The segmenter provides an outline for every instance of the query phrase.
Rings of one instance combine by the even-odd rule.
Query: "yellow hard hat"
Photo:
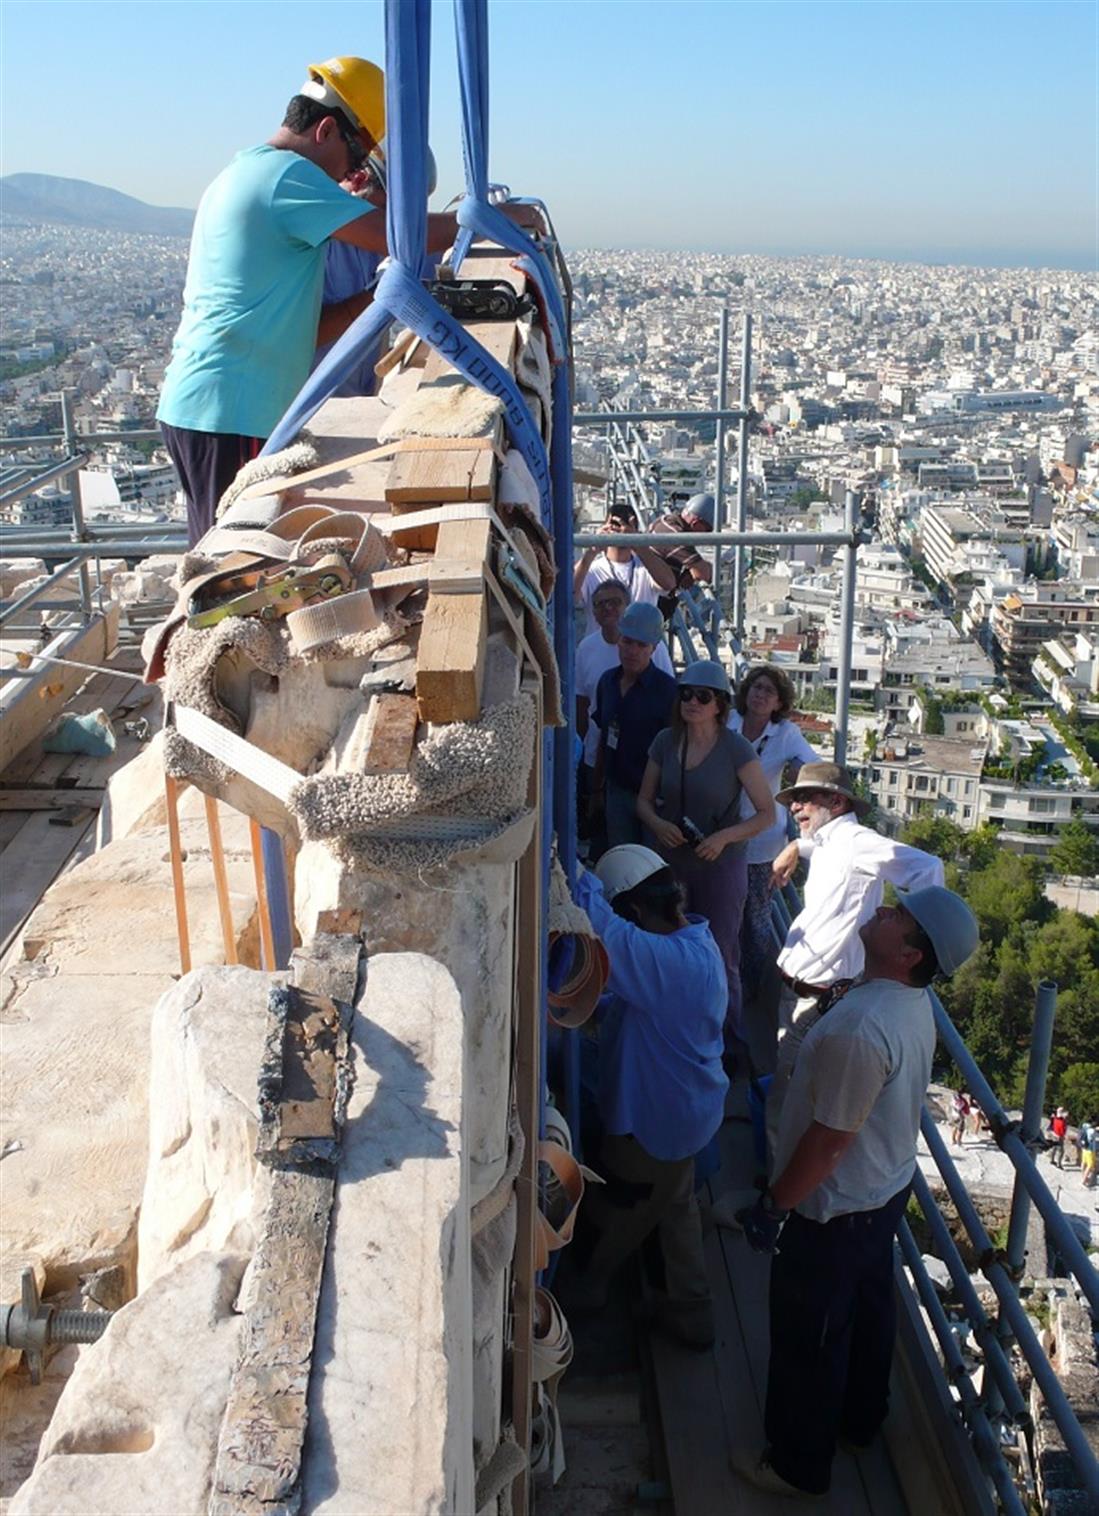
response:
[[[367,60],[352,56],[341,56],[308,66],[309,77],[299,92],[307,97],[342,109],[355,127],[366,130],[377,143],[385,135],[385,82],[383,70]]]

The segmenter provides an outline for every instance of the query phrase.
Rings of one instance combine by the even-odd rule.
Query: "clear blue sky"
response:
[[[1090,0],[1073,3],[741,3],[650,0],[495,0],[492,4],[492,176],[547,200],[567,245],[842,254],[1087,268],[1097,265],[1098,7]],[[381,3],[75,3],[5,0],[0,13],[3,172],[34,171],[92,180],[158,204],[191,205],[236,149],[270,135],[310,61],[350,51],[383,61]],[[432,137],[446,194],[462,184],[450,0],[435,0]]]

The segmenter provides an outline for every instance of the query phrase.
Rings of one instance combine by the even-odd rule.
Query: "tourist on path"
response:
[[[607,949],[610,967],[608,992],[600,1007],[598,1104],[604,1133],[597,1161],[609,1184],[589,1187],[584,1207],[601,1234],[572,1302],[577,1309],[598,1310],[605,1305],[612,1275],[654,1229],[658,1229],[665,1271],[665,1292],[657,1302],[657,1323],[691,1347],[706,1348],[713,1342],[713,1315],[695,1187],[694,1155],[707,1145],[721,1125],[728,1082],[722,1068],[722,1026],[725,1010],[725,977],[721,958],[706,921],[683,912],[682,891],[662,858],[644,846],[628,845],[608,850],[593,873],[582,871],[575,895]]]
[[[598,819],[592,812],[590,801],[594,793],[594,782],[600,732],[592,717],[599,678],[609,669],[619,666],[618,649],[621,617],[629,604],[629,590],[615,579],[609,579],[598,585],[592,596],[591,605],[598,629],[582,639],[575,651],[576,730],[584,745],[582,761],[579,772],[578,822],[584,835],[590,838],[601,830],[601,807]],[[654,648],[652,665],[672,677],[674,672],[666,643],[661,639]]]
[[[775,1495],[819,1495],[827,1491],[837,1438],[866,1447],[886,1416],[895,1327],[893,1237],[912,1183],[921,1110],[937,1040],[928,986],[936,973],[954,974],[978,947],[978,923],[960,896],[936,886],[900,896],[896,907],[881,907],[859,929],[865,952],[865,974],[808,1033],[802,1045],[782,1113],[774,1177],[769,1189],[738,1217],[750,1247],[774,1253],[770,1282],[770,1356],[764,1418],[766,1448],[734,1453],[733,1466],[747,1481]]]
[[[789,719],[796,695],[789,677],[778,667],[761,663],[748,671],[739,684],[728,725],[753,745],[773,796],[778,791],[789,765],[816,761],[818,754],[806,740],[797,724]],[[759,991],[777,954],[772,917],[773,861],[787,844],[788,812],[777,805],[775,823],[747,842],[747,894],[741,938],[741,975],[743,982]],[[751,996],[746,1026],[753,1067],[758,1074],[772,1071],[777,1032],[772,1015],[761,997]],[[741,819],[750,819],[755,810],[746,794],[741,794]]]
[[[753,746],[725,726],[733,698],[728,678],[720,664],[701,659],[688,666],[679,678],[678,697],[669,730],[660,733],[652,744],[640,788],[637,813],[686,890],[689,908],[708,919],[725,964],[728,988],[725,1044],[731,1054],[743,1036],[741,1012],[740,937],[747,882],[746,843],[773,823],[774,801]],[[746,793],[753,809],[749,820],[741,817],[741,793]]]
[[[636,803],[652,740],[672,719],[676,696],[675,679],[652,664],[663,634],[663,621],[655,605],[634,602],[623,614],[619,622],[618,665],[605,671],[597,681],[593,719],[599,731],[593,787],[597,805],[602,804],[607,846],[642,841],[642,828]]]
[[[614,545],[613,536],[622,533],[635,533],[640,529],[636,515],[630,507],[620,503],[612,508],[600,531],[611,539],[601,551],[591,548],[585,549],[575,564],[573,580],[575,603],[585,611],[585,636],[598,629],[592,607],[592,597],[600,584],[612,579],[624,587],[631,602],[656,605],[662,591],[675,589],[676,575],[650,547],[631,547]]]

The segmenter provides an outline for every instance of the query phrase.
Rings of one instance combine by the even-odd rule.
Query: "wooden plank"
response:
[[[492,357],[506,369],[512,370],[517,340],[517,323],[513,321],[500,321],[462,322],[462,326],[472,339],[480,343]],[[424,367],[423,382],[428,383],[443,376],[460,373],[442,355],[438,350],[432,350]],[[474,277],[479,278],[498,277],[478,272]]]
[[[483,589],[469,593],[431,593],[424,615],[417,655],[416,697],[421,720],[440,723],[476,719],[480,714],[488,624],[486,597]],[[437,557],[469,563],[486,562],[491,542],[491,524],[484,520],[442,523],[438,531]]]
[[[704,1512],[765,1511],[765,1498],[750,1490],[730,1469],[714,1354],[691,1351],[654,1330],[650,1340],[674,1505],[677,1516],[698,1516]]]
[[[89,677],[86,671],[57,664],[39,664],[39,671],[29,678],[9,681],[0,691],[0,769],[4,770],[48,725],[65,706],[67,701]],[[87,626],[62,631],[42,650],[56,656],[85,662],[106,661],[117,641],[119,608],[115,603],[104,613],[93,618]]]
[[[365,755],[363,771],[369,774],[395,774],[407,772],[413,753],[419,720],[417,703],[414,696],[397,693],[382,693],[375,696],[373,702],[374,718]]]
[[[0,892],[0,954],[6,951],[32,911],[78,845],[90,826],[95,812],[88,811],[85,821],[72,827],[55,827],[50,825],[50,812],[40,811],[28,817],[2,854],[3,888]]]
[[[252,1267],[255,1288],[244,1325],[240,1357],[233,1374],[220,1432],[209,1506],[210,1516],[279,1516],[299,1508],[302,1453],[308,1417],[307,1398],[315,1330],[348,1085],[350,1007],[321,992],[280,985],[271,989],[265,1061],[260,1077],[258,1157],[273,1169],[270,1194]],[[355,939],[353,949],[357,963],[360,943]]]
[[[166,773],[165,786],[170,862],[180,961],[180,972],[185,975],[190,971],[191,961],[182,850],[178,810],[180,781]]]
[[[257,913],[260,939],[261,965],[266,972],[274,972],[276,968],[273,935],[263,858],[261,826],[253,816],[250,820],[249,826],[257,904]]]
[[[102,786],[92,787],[36,788],[10,788],[0,789],[0,811],[26,811],[53,810],[78,806],[98,810],[106,790]]]
[[[223,950],[226,965],[235,965],[238,961],[235,934],[217,799],[205,793],[204,803],[215,884],[215,889],[223,940]]]
[[[454,503],[470,500],[490,500],[494,498],[497,461],[494,449],[502,440],[502,422],[497,420],[489,437],[493,447],[453,449],[449,448],[411,449],[397,454],[390,469],[385,488],[385,498],[391,506],[418,507],[431,503]],[[408,540],[412,533],[407,533],[399,539],[402,546],[422,547],[424,539]],[[421,528],[420,532],[432,533],[434,528]]]
[[[458,271],[458,277],[464,279],[493,279],[507,281],[517,293],[524,293],[527,283],[525,273],[513,266],[514,255],[501,251],[496,244],[482,243],[472,246]]]

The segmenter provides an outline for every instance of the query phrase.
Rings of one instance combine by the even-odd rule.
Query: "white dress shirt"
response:
[[[618,643],[604,640],[601,629],[582,638],[576,649],[575,660],[575,696],[589,701],[589,724],[584,740],[583,762],[590,767],[595,766],[600,732],[592,716],[595,705],[596,687],[601,676],[606,670],[619,664]],[[666,644],[662,641],[656,645],[652,660],[653,666],[674,677],[674,671]]]
[[[905,890],[945,884],[942,861],[926,852],[890,839],[861,824],[850,811],[824,824],[813,838],[798,841],[799,853],[810,862],[801,911],[792,923],[778,958],[779,969],[789,976],[815,986],[826,986],[840,979],[854,979],[863,971],[864,951],[858,928],[868,922],[882,902],[885,881]]]
[[[769,722],[763,733],[752,742],[773,796],[778,793],[786,766],[794,761],[800,764],[819,761],[821,754],[809,744],[794,721],[783,720],[777,723]],[[776,802],[776,820],[773,825],[751,839],[747,844],[746,859],[749,864],[772,862],[787,843],[787,809]],[[749,820],[755,813],[755,809],[746,791],[741,790],[740,819]],[[734,708],[726,723],[730,729],[743,735],[743,717]]]

